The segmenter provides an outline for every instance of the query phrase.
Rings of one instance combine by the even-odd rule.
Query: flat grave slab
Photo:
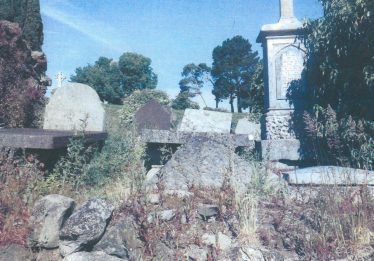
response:
[[[194,137],[202,137],[214,140],[222,141],[226,144],[231,144],[235,147],[247,147],[254,148],[255,143],[254,140],[250,140],[248,135],[244,134],[217,133],[193,132],[171,131],[165,130],[143,129],[141,133],[142,140],[147,143],[166,144],[184,144]]]
[[[58,149],[66,147],[69,143],[72,137],[76,136],[76,132],[72,131],[67,131],[51,130],[41,129],[19,128],[15,128],[13,129],[0,129],[0,146],[5,147],[21,148],[36,149]],[[86,143],[93,143],[93,142],[105,140],[107,136],[107,132],[85,132],[85,139]]]
[[[224,133],[230,133],[232,118],[232,113],[226,113],[213,111],[190,109],[186,109],[183,116],[181,124],[178,130],[185,132],[201,132]]]
[[[312,167],[297,169],[294,171],[289,171],[283,172],[283,178],[291,185],[310,185],[314,186],[325,185],[351,186],[360,185],[365,185],[374,186],[374,171],[372,171],[357,169],[344,167],[330,166],[315,166],[317,167]]]

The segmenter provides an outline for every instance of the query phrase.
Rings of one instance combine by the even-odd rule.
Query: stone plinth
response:
[[[306,80],[304,67],[306,56],[306,50],[300,38],[303,36],[302,25],[293,14],[293,0],[280,0],[280,11],[281,15],[278,23],[263,26],[257,40],[263,46],[265,95],[265,116],[261,123],[261,139],[266,141],[261,147],[267,147],[271,153],[266,155],[266,152],[262,151],[262,155],[269,160],[296,160],[295,152],[301,152],[295,146],[301,143],[297,141],[291,142],[297,135],[293,126],[299,125],[294,118],[294,112],[303,110],[306,105],[305,95],[306,91]],[[288,143],[292,144],[292,153],[276,153],[285,149],[281,147]],[[288,142],[278,142],[278,140],[288,140]]]
[[[174,144],[179,145],[187,143],[190,140],[195,137],[200,137],[206,139],[218,141],[225,144],[229,146],[238,147],[245,147],[254,148],[255,141],[250,139],[249,135],[245,134],[237,134],[215,133],[200,133],[184,132],[176,131],[144,129],[140,131],[141,133],[142,140],[147,143],[160,144]]]
[[[24,148],[27,149],[58,149],[66,147],[69,143],[71,138],[77,134],[72,131],[42,130],[44,129],[0,129],[0,147]],[[85,132],[85,142],[90,143],[105,140],[108,134],[104,132]]]

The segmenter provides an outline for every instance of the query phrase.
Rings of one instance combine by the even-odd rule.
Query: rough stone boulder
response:
[[[252,167],[249,163],[234,153],[234,149],[219,142],[205,138],[200,137],[196,137],[177,150],[170,160],[165,165],[160,172],[161,178],[166,190],[187,190],[189,186],[213,188],[219,188],[223,185],[225,178],[227,179],[234,190],[240,194],[245,193],[250,183]]]
[[[101,251],[96,251],[92,252],[77,252],[67,256],[62,260],[64,261],[121,261],[125,260],[114,256],[111,256]]]
[[[94,198],[89,200],[80,207],[68,218],[60,232],[60,252],[62,256],[65,256],[75,252],[90,248],[98,242],[103,235],[112,215],[113,210],[113,206],[101,199]]]
[[[107,231],[100,241],[94,246],[94,251],[102,251],[110,255],[115,256],[121,258],[129,258],[132,260],[139,260],[145,251],[145,247],[143,241],[141,240],[138,232],[139,228],[132,216],[127,216],[122,218],[117,221],[107,229]]]
[[[3,261],[19,261],[32,260],[32,253],[24,247],[20,245],[12,244],[8,245],[6,245],[0,246],[0,260]]]
[[[29,222],[30,232],[28,240],[29,247],[45,248],[49,249],[58,247],[59,243],[59,232],[64,222],[72,212],[75,205],[74,199],[59,195],[47,195],[36,202],[31,216]]]

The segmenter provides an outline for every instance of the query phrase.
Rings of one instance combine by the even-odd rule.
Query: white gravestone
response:
[[[104,131],[104,118],[105,112],[98,95],[94,89],[87,85],[76,83],[68,83],[57,89],[56,90],[50,99],[46,108],[44,118],[44,129],[64,130],[85,131]]]
[[[225,133],[230,133],[232,117],[232,113],[226,113],[213,111],[201,110],[190,109],[186,109],[180,126],[178,131],[191,132],[202,132]]]
[[[249,140],[259,140],[261,139],[260,134],[261,136],[261,127],[259,123],[252,122],[245,118],[239,120],[235,129],[235,134],[244,134],[248,135]]]

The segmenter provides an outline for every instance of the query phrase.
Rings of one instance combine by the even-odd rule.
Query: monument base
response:
[[[296,139],[280,139],[278,140],[261,140],[256,143],[256,148],[260,153],[262,160],[267,161],[282,161],[280,160],[289,161],[297,161],[302,160],[300,149],[300,141]]]
[[[262,140],[272,140],[295,139],[295,134],[293,128],[290,127],[294,125],[293,122],[293,116],[294,110],[271,110],[265,114],[262,121],[263,125],[262,130]]]

